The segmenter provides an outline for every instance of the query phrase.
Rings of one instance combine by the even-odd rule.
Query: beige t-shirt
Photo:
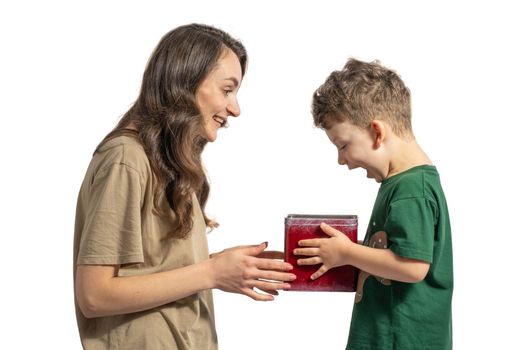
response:
[[[193,229],[187,239],[170,238],[167,234],[170,228],[169,221],[153,214],[153,176],[148,159],[140,143],[131,136],[119,136],[105,143],[92,159],[80,190],[77,206],[75,229],[74,250],[75,275],[77,264],[121,265],[119,276],[143,275],[187,266],[209,258],[204,218],[197,197],[193,195]],[[196,350],[217,349],[217,338],[215,329],[212,294],[209,289],[168,304],[145,311],[129,314],[88,319],[84,317],[76,303],[77,320],[82,343],[85,349],[192,349]]]

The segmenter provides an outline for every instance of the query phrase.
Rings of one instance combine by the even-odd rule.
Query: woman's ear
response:
[[[383,121],[374,119],[372,121],[370,126],[372,134],[374,141],[373,145],[374,149],[378,149],[382,144],[384,141],[386,137],[387,129],[385,124]]]

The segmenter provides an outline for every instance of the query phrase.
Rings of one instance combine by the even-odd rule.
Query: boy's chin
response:
[[[375,176],[376,175],[369,173],[371,172],[367,170],[366,173],[367,178],[375,180],[377,183],[381,183],[383,179],[379,178],[381,177]]]

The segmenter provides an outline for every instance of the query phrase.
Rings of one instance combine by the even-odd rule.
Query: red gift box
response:
[[[293,265],[292,273],[296,275],[297,279],[290,283],[292,291],[339,291],[354,292],[356,289],[357,275],[358,275],[357,269],[349,265],[332,268],[316,280],[311,280],[310,276],[319,269],[321,265],[301,266],[297,265],[297,259],[302,258],[293,254],[293,250],[298,247],[298,241],[305,239],[318,238],[329,238],[321,229],[319,225],[323,222],[342,232],[354,242],[357,242],[357,235],[358,219],[356,215],[308,215],[290,214],[285,219],[285,261]]]

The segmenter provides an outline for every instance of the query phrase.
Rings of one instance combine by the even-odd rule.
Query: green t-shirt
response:
[[[430,268],[424,280],[418,283],[407,283],[392,281],[391,285],[384,285],[371,275],[365,280],[362,300],[354,305],[347,349],[404,349],[440,349],[452,349],[452,331],[451,308],[453,285],[453,270],[451,232],[446,200],[441,186],[438,172],[434,166],[424,165],[412,168],[383,181],[378,192],[365,239],[363,244],[368,245],[373,234],[380,231],[386,232],[388,240],[388,248],[398,256],[430,262]]]

